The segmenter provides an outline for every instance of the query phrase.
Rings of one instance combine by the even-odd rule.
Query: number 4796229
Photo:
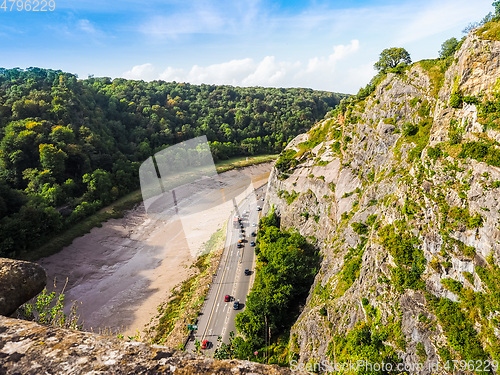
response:
[[[0,10],[5,11],[30,11],[35,12],[42,11],[40,12],[49,11],[54,11],[56,6],[55,0],[0,0],[1,2]]]

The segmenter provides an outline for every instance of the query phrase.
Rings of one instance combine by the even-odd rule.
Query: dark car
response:
[[[251,245],[252,247],[256,245],[254,241],[251,241],[250,243],[250,247]]]
[[[244,273],[246,274],[244,275],[248,275],[247,276],[251,274],[251,271],[249,269],[245,269]]]
[[[236,310],[240,309],[239,308],[239,301],[235,301],[233,305],[233,309]]]
[[[251,236],[255,237],[256,235],[255,231],[251,233]]]
[[[244,245],[243,244],[239,242],[238,244],[237,242],[237,247],[240,248],[242,248]]]
[[[210,342],[207,340],[203,340],[203,342],[201,344],[201,349],[208,349],[210,345]]]
[[[230,295],[225,295],[224,301],[226,302],[230,302],[231,298]]]

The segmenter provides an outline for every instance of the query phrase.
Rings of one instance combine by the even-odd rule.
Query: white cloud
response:
[[[79,29],[90,34],[96,34],[97,32],[97,31],[95,27],[89,20],[86,19],[82,19],[78,21],[77,25]]]
[[[345,58],[349,55],[358,51],[359,49],[359,40],[352,40],[349,45],[339,45],[334,47],[333,53],[326,57],[315,57],[309,60],[306,72],[309,73],[313,73],[319,71],[323,71],[326,69],[334,69],[337,62]]]
[[[125,78],[135,80],[155,80],[157,75],[155,67],[150,63],[146,63],[144,64],[135,66],[130,70],[126,72],[121,75]]]

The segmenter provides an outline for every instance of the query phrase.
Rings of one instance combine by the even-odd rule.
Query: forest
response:
[[[156,152],[176,143],[206,134],[215,161],[238,155],[254,155],[280,152],[293,137],[305,131],[334,108],[345,95],[308,89],[248,88],[155,81],[150,82],[91,77],[83,80],[72,74],[56,70],[36,68],[20,69],[0,69],[0,256],[16,257],[20,252],[26,252],[39,246],[52,236],[76,224],[102,207],[139,187],[138,169],[141,163]]]

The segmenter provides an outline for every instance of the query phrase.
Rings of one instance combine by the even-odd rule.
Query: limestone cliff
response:
[[[323,256],[322,264],[306,304],[291,333],[291,347],[303,363],[328,359],[332,360],[363,359],[409,364],[423,364],[420,373],[430,373],[429,366],[439,363],[441,373],[446,362],[455,359],[476,360],[499,359],[500,323],[499,215],[500,203],[500,112],[500,41],[486,39],[486,28],[471,32],[451,59],[416,62],[401,73],[388,73],[367,97],[353,100],[333,117],[325,119],[306,134],[298,136],[285,150],[270,177],[265,212],[272,206],[280,213],[282,227],[293,227],[318,244]]]

